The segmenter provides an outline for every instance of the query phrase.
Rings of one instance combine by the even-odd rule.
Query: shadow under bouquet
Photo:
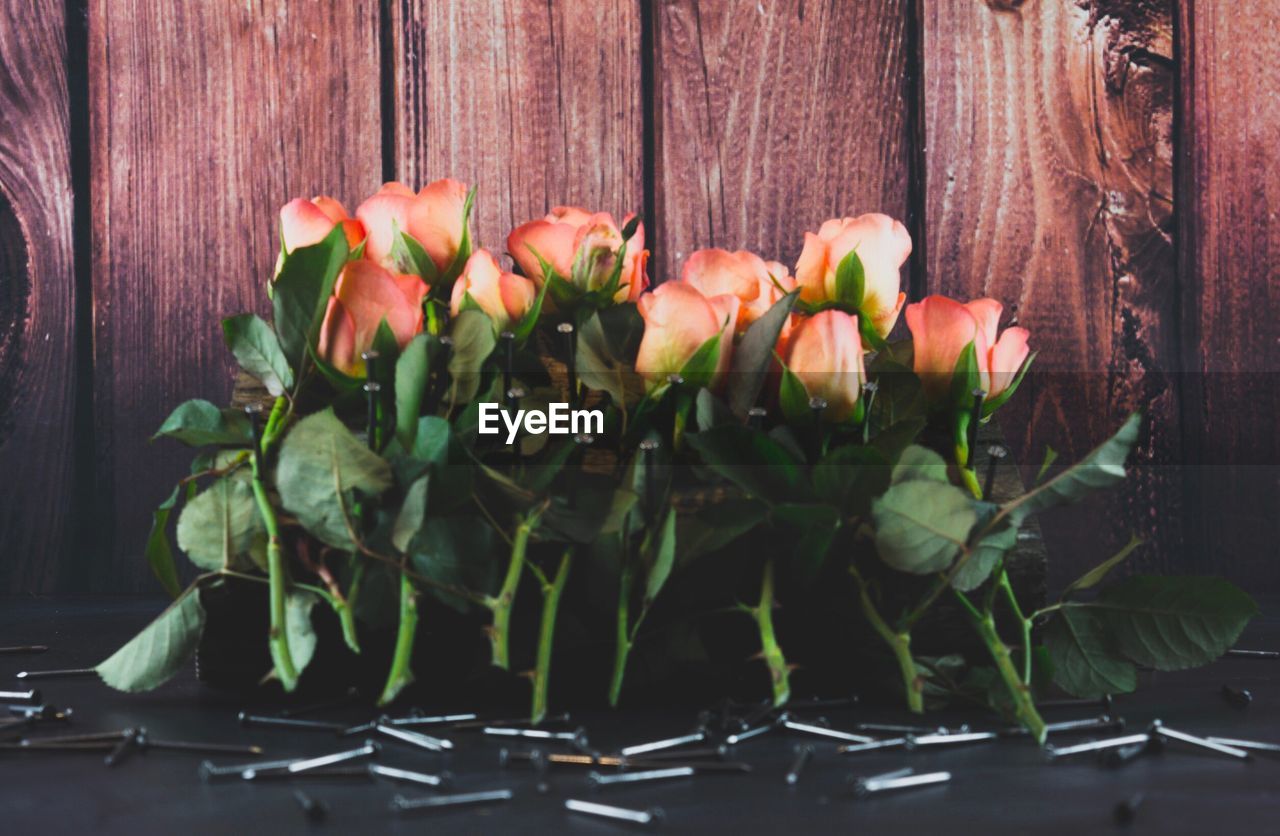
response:
[[[752,689],[786,704],[794,677],[840,689],[885,680],[914,713],[950,699],[976,699],[1045,737],[1035,698],[1054,684],[1077,697],[1134,690],[1138,666],[1171,670],[1209,662],[1228,648],[1257,609],[1247,594],[1219,579],[1136,576],[1106,583],[1136,541],[1076,581],[1053,604],[1013,578],[1035,514],[1119,483],[1141,428],[1137,414],[1074,466],[1047,460],[1025,489],[988,425],[1032,364],[1026,329],[1001,326],[1001,304],[933,296],[906,306],[899,273],[912,248],[906,228],[882,214],[830,220],[808,235],[794,271],[750,252],[707,249],[689,255],[678,278],[650,287],[642,222],[565,206],[510,232],[511,271],[472,240],[472,190],[445,179],[417,191],[389,183],[350,216],[334,199],[294,200],[281,210],[281,255],[267,289],[273,320],[246,313],[223,320],[224,341],[257,391],[241,386],[239,408],[193,399],[176,408],[156,434],[199,449],[190,473],[156,512],[146,558],[175,603],[97,669],[110,686],[133,692],[162,684],[219,631],[245,636],[231,651],[251,677],[293,691],[330,657],[387,705],[414,687],[427,700],[480,691],[514,694],[538,721],[552,700],[617,702]],[[202,574],[181,589],[169,535]],[[910,337],[889,339],[901,315]]]

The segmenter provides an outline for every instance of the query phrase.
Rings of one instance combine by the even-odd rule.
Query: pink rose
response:
[[[736,296],[723,294],[708,298],[691,285],[680,282],[667,282],[639,298],[636,305],[645,325],[635,364],[636,371],[654,385],[664,383],[670,374],[679,373],[703,344],[717,333],[721,335],[717,368],[713,385],[727,372],[732,351],[733,331],[740,303]]]
[[[990,400],[1007,390],[1029,355],[1028,343],[1029,331],[1020,327],[1010,327],[998,335],[998,325],[1003,306],[995,300],[984,298],[964,304],[940,295],[934,295],[907,306],[906,317],[914,342],[914,370],[921,379],[928,397],[933,401],[947,397],[957,360],[970,342],[974,342],[981,385]]]
[[[556,207],[544,219],[532,221],[518,227],[508,235],[507,249],[524,274],[540,287],[545,280],[538,255],[549,264],[560,277],[585,293],[604,286],[616,264],[616,255],[622,244],[622,235],[609,213],[591,213],[576,207]],[[636,300],[648,286],[646,266],[649,253],[644,248],[644,229],[641,223],[628,243],[615,301]],[[635,216],[629,215],[624,218],[624,226]]]
[[[349,217],[345,209],[339,201],[327,196],[318,196],[309,200],[298,198],[292,200],[281,209],[280,216],[282,243],[286,252],[319,243],[331,232],[335,225],[342,224],[349,247],[354,248],[364,239],[364,229],[360,222]]]
[[[394,233],[396,229],[413,237],[423,248],[442,275],[453,264],[461,245],[465,223],[466,185],[455,180],[443,179],[426,185],[416,194],[401,183],[389,182],[357,208],[357,218],[363,223],[368,235],[365,254],[367,258],[387,268],[393,267],[391,255],[395,241]]]
[[[333,296],[329,301],[320,335],[318,349],[319,355],[340,371],[355,377],[364,377],[365,369],[361,354],[371,349],[381,320],[386,320],[401,349],[423,328],[422,303],[429,289],[417,276],[393,274],[369,261],[357,260],[347,264],[335,283]]]
[[[863,359],[864,352],[856,317],[838,310],[830,309],[808,317],[802,317],[787,340],[784,357],[788,368],[803,384],[810,397],[823,398],[828,404],[822,415],[824,421],[841,424],[853,414],[859,401],[866,376]]]
[[[494,257],[487,250],[481,249],[471,255],[453,287],[451,301],[451,312],[455,317],[461,310],[464,299],[468,294],[491,319],[498,332],[509,330],[529,312],[538,293],[532,281],[512,273],[502,271]]]
[[[722,249],[705,249],[696,251],[689,256],[683,267],[681,281],[694,287],[708,298],[728,293],[741,301],[735,330],[742,332],[796,285],[784,266],[777,262],[768,262],[748,251],[729,252]]]
[[[834,219],[825,222],[817,234],[806,233],[804,248],[797,264],[795,274],[804,301],[814,303],[836,299],[836,269],[848,253],[855,250],[863,265],[865,276],[864,294],[860,309],[870,317],[878,332],[884,337],[892,330],[905,300],[905,294],[900,291],[900,268],[911,253],[912,245],[910,235],[902,224],[885,215],[873,213],[854,218]]]

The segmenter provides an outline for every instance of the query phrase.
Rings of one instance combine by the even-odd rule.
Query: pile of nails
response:
[[[355,726],[303,716],[348,706],[358,699],[354,689],[336,700],[265,715],[240,711],[237,720],[245,728],[319,733],[355,740],[322,755],[264,759],[262,746],[156,739],[143,727],[75,734],[30,734],[51,724],[68,723],[73,711],[45,704],[38,689],[0,691],[0,700],[10,704],[10,718],[0,721],[0,749],[33,752],[100,752],[107,767],[117,766],[135,754],[153,751],[184,751],[256,758],[238,763],[201,762],[197,774],[206,782],[238,781],[268,784],[323,778],[373,779],[430,790],[427,796],[394,795],[388,807],[397,814],[504,802],[516,797],[511,786],[464,792],[447,792],[455,777],[446,768],[427,771],[397,767],[379,761],[385,747],[447,756],[458,748],[454,738],[469,733],[499,743],[498,764],[502,769],[528,767],[537,775],[538,792],[548,792],[547,771],[560,768],[582,769],[582,787],[589,791],[694,778],[706,774],[746,774],[754,767],[739,756],[765,735],[797,737],[783,780],[789,787],[798,785],[807,766],[821,755],[820,745],[831,744],[838,755],[930,749],[1028,739],[1022,727],[976,730],[965,724],[954,727],[862,722],[837,729],[819,712],[856,707],[858,698],[794,700],[781,710],[767,701],[745,705],[729,700],[698,714],[694,729],[660,739],[636,742],[607,753],[594,749],[586,729],[575,725],[569,713],[550,717],[535,726],[522,719],[485,719],[473,713],[382,715]],[[1154,721],[1142,732],[1129,731],[1109,695],[1099,700],[1042,701],[1043,710],[1072,709],[1094,712],[1091,716],[1048,723],[1045,756],[1051,762],[1072,762],[1089,753],[1106,766],[1122,766],[1147,755],[1175,748],[1194,749],[1244,761],[1256,753],[1280,754],[1280,743],[1195,735]],[[908,765],[888,772],[846,775],[849,798],[870,799],[885,793],[947,785],[952,778],[949,771],[918,772]],[[630,808],[582,798],[565,798],[566,812],[642,825],[654,825],[665,818],[661,807]],[[324,819],[329,808],[324,801],[292,786],[297,806],[309,820]],[[90,675],[93,670],[28,671],[18,675],[25,687],[31,680]],[[1248,706],[1250,692],[1223,686],[1222,695],[1231,705]],[[1131,819],[1142,799],[1138,795],[1115,808],[1117,818]],[[1085,742],[1062,744],[1056,739],[1073,735],[1091,735]],[[1261,651],[1238,651],[1259,659]]]

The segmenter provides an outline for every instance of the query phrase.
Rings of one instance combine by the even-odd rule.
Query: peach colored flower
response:
[[[767,262],[757,255],[747,251],[728,252],[722,249],[704,249],[693,252],[684,263],[680,281],[697,288],[707,298],[729,293],[741,301],[735,330],[741,333],[796,285],[784,266],[777,262]]]
[[[357,208],[357,217],[363,223],[368,235],[365,254],[367,258],[389,269],[393,267],[391,255],[395,241],[395,229],[408,234],[420,244],[442,275],[452,265],[461,246],[465,223],[466,185],[456,180],[443,179],[427,184],[417,194],[401,183],[387,183]]]
[[[884,337],[892,330],[905,300],[905,294],[900,291],[900,268],[913,250],[910,235],[901,223],[883,214],[871,213],[854,218],[834,219],[824,222],[817,234],[806,233],[804,248],[797,264],[795,274],[804,302],[818,303],[836,299],[836,269],[850,251],[856,250],[865,272],[864,294],[860,309],[870,317],[878,332]]]
[[[1012,326],[997,334],[1002,305],[993,299],[983,298],[964,304],[940,295],[934,295],[907,306],[906,319],[914,341],[914,370],[921,379],[928,397],[935,401],[947,397],[957,360],[970,342],[974,342],[981,385],[989,399],[997,397],[1007,389],[1023,365],[1029,353],[1027,329]]]
[[[678,373],[706,341],[717,334],[721,334],[718,363],[713,385],[720,380],[729,368],[733,342],[733,328],[738,316],[739,299],[731,294],[723,294],[708,298],[691,285],[680,282],[667,282],[639,298],[636,305],[645,325],[635,364],[636,371],[654,385],[664,383],[670,374]]]
[[[825,399],[828,407],[822,413],[823,420],[839,424],[852,416],[857,406],[866,375],[863,360],[864,351],[856,317],[833,308],[801,319],[787,341],[785,358],[788,369],[800,379],[809,395]]]
[[[494,257],[487,250],[481,249],[471,255],[453,287],[451,301],[451,312],[455,317],[461,310],[464,299],[468,294],[475,302],[492,320],[497,331],[502,332],[510,329],[525,317],[535,301],[537,290],[532,281],[512,273],[502,271]]]
[[[342,224],[349,247],[354,248],[364,239],[364,229],[360,222],[349,217],[344,207],[339,201],[327,196],[318,196],[309,200],[297,198],[286,204],[280,211],[281,236],[285,251],[290,252],[297,248],[314,245],[323,240],[337,224]]]
[[[347,264],[335,283],[333,296],[329,301],[320,335],[318,349],[319,355],[340,371],[355,377],[363,377],[366,369],[360,355],[372,348],[380,322],[386,320],[399,346],[403,348],[423,327],[422,303],[429,289],[416,275],[394,274],[369,261],[357,260]]]
[[[555,207],[546,217],[519,226],[508,235],[507,249],[523,273],[540,287],[545,279],[538,255],[549,264],[560,277],[584,292],[598,289],[604,285],[616,264],[616,255],[622,244],[622,235],[609,213],[590,213],[578,207]],[[644,229],[641,223],[628,244],[615,301],[636,300],[648,286],[646,266],[649,253],[644,248]],[[624,218],[624,226],[635,216],[629,215]]]

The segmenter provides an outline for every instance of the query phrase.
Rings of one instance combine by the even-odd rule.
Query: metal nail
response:
[[[548,761],[548,754],[540,749],[534,749],[522,752],[503,747],[499,751],[499,766],[504,769],[513,762],[526,762],[532,764],[536,771],[540,772],[545,771]],[[587,755],[558,755],[555,762],[576,765],[595,765],[600,762],[594,757]],[[620,764],[620,759],[612,759],[617,760]]]
[[[980,388],[974,388],[972,392],[973,401],[971,419],[968,429],[967,448],[967,459],[965,463],[966,468],[973,468],[973,452],[976,445],[978,428],[981,422],[983,407],[987,392]]]
[[[175,741],[156,739],[146,737],[140,741],[141,748],[148,750],[152,749],[241,755],[250,756],[257,756],[263,754],[263,748],[256,745],[225,744],[208,742],[192,741]]]
[[[1239,749],[1253,751],[1271,753],[1280,753],[1280,744],[1214,736],[1206,736],[1205,739],[1211,742]]]
[[[1036,703],[1036,709],[1081,708],[1097,707],[1103,709],[1107,715],[1113,715],[1114,701],[1112,694],[1106,694],[1099,699],[1069,699],[1047,700]]]
[[[265,769],[258,767],[243,770],[239,776],[242,780],[249,782],[309,780],[319,779],[330,780],[367,780],[371,777],[369,770],[364,767],[343,767],[339,766],[310,770],[300,773],[291,773],[286,769]]]
[[[438,796],[431,796],[411,799],[398,795],[393,798],[390,804],[391,810],[401,812],[433,808],[438,808],[508,801],[514,796],[510,789],[497,790]]]
[[[632,809],[568,798],[565,802],[565,808],[570,811],[637,824],[648,825],[656,822],[662,819],[664,815],[661,808],[653,807],[643,810]]]
[[[738,726],[740,730],[748,729],[761,723],[775,714],[776,708],[771,700],[765,700],[758,706],[740,718]]]
[[[762,735],[776,728],[776,724],[765,725],[728,735],[725,739],[726,744],[731,746]]]
[[[987,447],[988,459],[988,466],[983,489],[983,497],[991,497],[998,465],[1008,454],[1008,449],[1002,445],[996,444]]]
[[[584,745],[588,745],[585,730],[580,728],[571,732],[558,732],[540,729],[517,728],[494,726],[485,726],[482,733],[489,736],[518,737],[528,739],[534,739],[564,741]]]
[[[124,735],[104,759],[104,764],[108,767],[113,767],[122,762],[139,749],[139,739],[145,735],[145,729],[127,729]]]
[[[477,719],[477,715],[473,713],[461,713],[432,716],[396,718],[383,721],[390,725],[398,727],[408,727],[450,724]]]
[[[798,783],[799,777],[805,766],[813,756],[814,752],[814,747],[810,744],[799,744],[794,748],[795,757],[785,777],[786,784],[795,786]]]
[[[622,769],[637,768],[647,770],[658,769],[691,768],[697,773],[717,772],[728,773],[752,773],[752,768],[750,764],[740,762],[722,761],[699,761],[692,763],[683,761],[654,759],[651,760],[625,761],[618,765]],[[610,765],[605,758],[600,765]],[[680,753],[670,753],[676,755]]]
[[[837,753],[844,754],[852,754],[896,748],[913,748],[912,740],[907,737],[883,739],[861,744],[848,744],[837,747]]]
[[[1116,805],[1113,811],[1113,815],[1117,823],[1124,825],[1131,823],[1136,816],[1138,810],[1144,799],[1143,793],[1138,793],[1121,802]]]
[[[1238,689],[1224,684],[1221,691],[1223,698],[1229,703],[1238,707],[1248,707],[1254,698],[1248,689]]]
[[[478,729],[482,731],[486,728],[496,727],[533,728],[544,728],[548,726],[563,726],[572,723],[572,718],[569,712],[559,714],[546,717],[536,726],[531,726],[527,715],[518,718],[496,719],[481,719],[459,722],[452,725],[452,731]]]
[[[1158,738],[1153,737],[1145,742],[1102,750],[1099,753],[1099,759],[1104,765],[1115,767],[1126,765],[1159,747],[1152,747]]]
[[[953,733],[946,727],[929,727],[883,723],[858,723],[853,727],[858,731],[878,733],[893,733],[918,735],[933,734],[946,734]],[[968,732],[970,728],[966,725],[959,731]]]
[[[53,745],[69,743],[103,742],[114,743],[126,735],[128,730],[120,730],[116,731],[88,733],[47,737],[31,738],[20,741],[20,745]]]
[[[1125,729],[1125,722],[1123,718],[1115,718],[1104,715],[1094,718],[1087,718],[1046,724],[1044,729],[1046,734],[1093,731],[1119,731]],[[999,731],[999,737],[1024,737],[1029,736],[1029,732],[1024,726],[1004,728]]]
[[[1151,734],[1193,745],[1224,755],[1242,760],[1248,760],[1252,757],[1248,751],[1227,745],[1214,742],[1203,738],[1165,727],[1161,721],[1157,720],[1152,723],[1150,731]]]
[[[306,818],[311,821],[320,821],[327,817],[328,810],[328,806],[321,801],[300,790],[294,790],[294,796]]]
[[[202,780],[207,781],[217,778],[226,778],[240,776],[247,770],[283,770],[300,759],[291,758],[272,761],[232,765],[218,766],[207,760],[203,761],[198,768],[198,773]]]
[[[754,430],[759,431],[763,429],[764,420],[767,416],[767,409],[760,407],[751,407],[748,411],[747,415],[749,427]]]
[[[874,738],[868,736],[830,729],[822,726],[797,721],[791,718],[789,714],[784,714],[780,719],[780,725],[790,730],[802,733],[850,743],[865,743],[874,742]]]
[[[238,715],[238,720],[241,726],[254,726],[319,731],[323,731],[339,734],[346,731],[346,727],[340,723],[303,719],[252,715],[242,711]]]
[[[90,741],[79,743],[68,743],[46,744],[25,740],[17,742],[8,742],[0,743],[0,750],[7,751],[52,752],[78,751],[83,752],[109,752],[115,747],[116,743],[110,740]]]
[[[44,704],[35,706],[9,705],[9,714],[22,718],[46,721],[68,721],[74,713],[71,708],[59,709],[51,705]]]
[[[63,678],[87,676],[95,676],[97,673],[95,668],[82,668],[80,669],[69,669],[34,671],[23,671],[16,674],[16,678],[23,680],[54,678]]]
[[[1051,744],[1046,745],[1045,752],[1050,759],[1056,759],[1084,753],[1100,751],[1106,749],[1126,746],[1141,743],[1146,743],[1150,738],[1150,734],[1140,733],[1087,742],[1065,747],[1056,747]]]
[[[932,734],[917,736],[908,736],[908,742],[907,748],[912,748],[925,746],[950,745],[992,741],[1001,736],[996,732],[968,732],[970,733],[946,734]]]
[[[599,787],[630,783],[637,783],[672,779],[691,776],[695,773],[695,768],[687,766],[647,770],[606,775],[595,771],[588,773],[587,780],[594,787]]]
[[[49,648],[45,645],[25,645],[23,646],[16,646],[0,647],[0,655],[9,655],[34,654],[47,652]]]
[[[938,772],[906,775],[899,777],[865,778],[855,782],[854,789],[856,795],[863,797],[876,793],[932,785],[949,782],[951,778],[951,772]]]
[[[0,702],[17,701],[41,702],[42,698],[39,690],[32,689],[27,691],[0,691]]]
[[[685,749],[681,749],[677,752],[663,752],[626,756],[628,761],[634,762],[668,758],[677,756],[685,760],[712,759],[723,760],[728,752],[728,745],[722,744],[717,746]]]
[[[444,771],[438,774],[431,774],[411,771],[373,763],[368,765],[368,771],[374,775],[400,781],[438,787],[443,786],[451,782],[453,778],[452,773]]]
[[[1264,659],[1280,659],[1280,651],[1236,649],[1233,648],[1226,651],[1223,656],[1237,658]]]
[[[417,732],[411,731],[380,723],[375,727],[378,732],[387,736],[418,747],[438,752],[453,749],[454,745],[451,741]]]
[[[296,761],[290,764],[285,768],[291,773],[297,773],[346,761],[375,756],[380,747],[374,740],[366,741],[365,745],[356,749],[343,751],[308,759]]]
[[[706,741],[709,733],[704,729],[700,729],[692,733],[676,737],[658,740],[642,744],[638,744],[622,748],[619,752],[622,757],[627,757],[685,746]]]

